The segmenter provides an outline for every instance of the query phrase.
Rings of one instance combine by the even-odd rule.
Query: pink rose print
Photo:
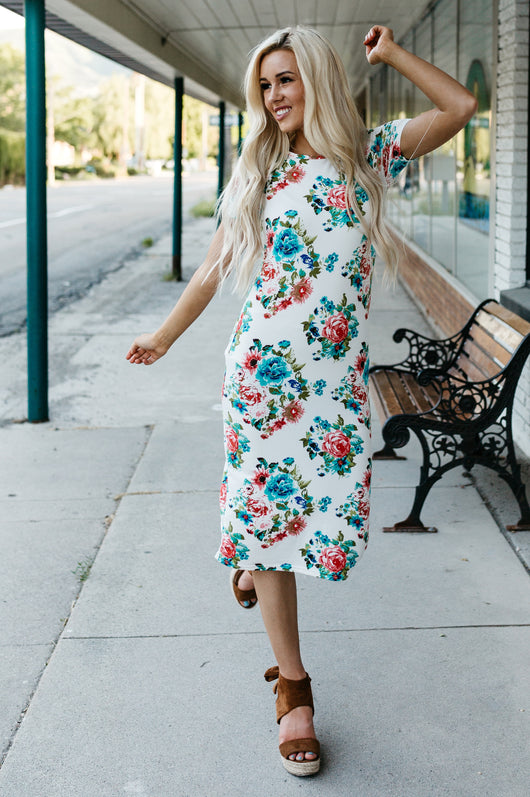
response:
[[[220,550],[221,555],[229,559],[234,557],[236,553],[236,547],[229,537],[223,536],[221,541]]]
[[[344,569],[347,558],[346,553],[338,546],[333,546],[323,550],[319,558],[319,562],[328,570],[331,572],[338,572]]]
[[[223,481],[221,485],[220,490],[219,500],[221,509],[224,509],[226,505],[227,495],[227,485],[225,481]]]
[[[250,498],[247,503],[247,507],[253,516],[262,517],[266,515],[270,514],[271,509],[270,504],[266,500],[259,496],[258,497]]]
[[[327,203],[332,206],[343,209],[347,208],[346,186],[342,184],[331,189],[327,195]]]
[[[324,337],[335,343],[341,343],[348,335],[349,328],[348,325],[348,321],[343,313],[338,313],[328,318],[323,328],[322,333]]]
[[[262,268],[261,272],[261,276],[264,281],[275,279],[278,275],[278,271],[274,264],[265,261]],[[272,236],[272,242],[274,242],[274,233],[270,232],[268,236]]]
[[[237,434],[232,427],[228,427],[225,434],[226,442],[227,449],[232,452],[238,451],[239,443],[239,439]]]
[[[328,453],[335,457],[340,458],[348,455],[351,449],[350,441],[347,435],[337,430],[326,433],[323,439],[322,448]]]
[[[247,404],[253,406],[260,403],[262,401],[263,397],[259,390],[255,386],[251,385],[242,384],[239,393],[242,400]]]
[[[270,230],[267,234],[266,247],[271,249],[274,243],[274,232]]]

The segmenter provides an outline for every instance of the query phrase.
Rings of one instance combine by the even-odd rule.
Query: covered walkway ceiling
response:
[[[243,107],[241,85],[246,66],[248,53],[262,38],[277,28],[295,24],[304,24],[316,28],[331,40],[343,58],[353,89],[364,84],[369,67],[365,59],[362,41],[365,33],[372,24],[379,23],[393,28],[396,39],[400,39],[432,3],[424,0],[142,0],[46,0],[48,27],[122,64],[172,86],[176,76],[185,76],[185,92],[215,105],[221,99],[239,108]],[[23,0],[0,0],[0,5],[23,14]]]

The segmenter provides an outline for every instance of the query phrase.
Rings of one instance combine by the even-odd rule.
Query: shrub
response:
[[[197,218],[200,217],[213,217],[215,214],[216,200],[212,199],[210,200],[201,200],[193,206],[190,210],[191,215]]]
[[[25,133],[13,132],[0,129],[0,185],[9,184],[16,184],[23,185],[25,182]]]

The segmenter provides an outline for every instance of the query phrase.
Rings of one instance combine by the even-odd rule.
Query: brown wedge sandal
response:
[[[245,609],[250,609],[257,605],[258,600],[255,589],[245,590],[240,589],[238,585],[240,578],[245,571],[241,569],[234,569],[231,574],[231,583],[233,592],[236,599],[240,606]],[[244,605],[246,601],[249,605]]]
[[[277,680],[278,682],[274,684],[273,691],[277,696],[276,705],[277,723],[279,724],[282,717],[295,708],[301,706],[309,706],[314,714],[314,707],[310,682],[310,678],[306,673],[306,677],[300,680],[290,680],[283,677],[279,672],[279,667],[275,666],[268,669],[263,677],[269,682]],[[320,768],[320,745],[318,740],[314,738],[306,738],[292,740],[281,743],[279,747],[283,765],[289,773],[298,776],[304,776],[316,774]],[[291,760],[288,756],[302,751],[317,754],[317,759],[300,761]]]

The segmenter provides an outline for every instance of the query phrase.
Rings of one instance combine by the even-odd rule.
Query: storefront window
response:
[[[484,45],[492,40],[491,0],[468,0],[461,4],[460,22],[459,79],[478,99],[478,112],[457,138],[457,186],[458,198],[457,219],[456,276],[480,298],[484,298],[488,292],[489,233],[491,130],[491,106],[492,48]]]
[[[455,271],[456,200],[456,139],[452,139],[430,154],[432,173],[431,195],[432,199],[432,242],[431,255],[451,272]],[[453,77],[457,77],[457,0],[445,0],[434,7],[434,52],[433,63]]]
[[[453,274],[480,299],[488,295],[491,126],[491,92],[493,57],[492,30],[494,5],[492,0],[439,0],[424,19],[401,42],[404,47],[456,77],[474,93],[478,100],[478,112],[463,132],[435,151],[412,162],[389,193],[389,217],[405,234]],[[386,119],[415,116],[433,105],[409,82],[385,66],[371,80],[371,126],[379,124]]]

